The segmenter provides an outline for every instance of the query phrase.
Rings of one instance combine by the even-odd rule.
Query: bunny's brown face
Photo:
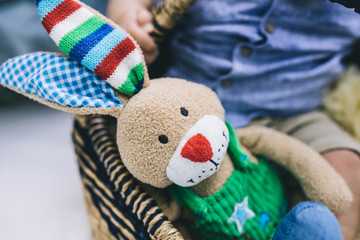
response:
[[[182,186],[192,186],[210,176],[217,170],[226,151],[228,142],[228,132],[224,122],[224,110],[215,93],[205,86],[179,79],[165,78],[152,80],[150,86],[144,89],[130,99],[118,120],[118,144],[121,155],[125,164],[131,173],[141,181],[160,188],[166,187],[173,182]]]

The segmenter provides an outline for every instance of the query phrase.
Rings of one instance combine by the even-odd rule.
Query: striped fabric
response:
[[[76,60],[87,68],[95,73],[117,90],[129,94],[137,93],[142,88],[145,73],[143,59],[141,52],[127,34],[119,29],[113,28],[102,19],[90,11],[81,4],[73,0],[36,0],[36,4],[38,9],[42,24],[50,36],[64,53]]]
[[[92,116],[88,118],[89,129],[82,128],[77,120],[75,126],[73,133],[73,140],[78,161],[88,207],[90,222],[92,229],[94,240],[107,239],[123,239],[121,240],[134,239],[144,240],[157,239],[166,240],[175,239],[179,240],[183,239],[180,234],[173,226],[163,214],[153,199],[142,189],[137,181],[130,174],[122,162],[118,151],[116,143],[111,134],[109,126],[109,119],[103,116]]]

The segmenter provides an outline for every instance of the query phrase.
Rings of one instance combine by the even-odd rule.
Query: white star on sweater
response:
[[[255,213],[248,208],[248,197],[246,196],[243,201],[242,203],[236,203],[235,206],[233,215],[230,217],[228,221],[231,222],[235,222],[237,225],[239,233],[242,233],[243,227],[246,221],[247,220],[255,217]]]

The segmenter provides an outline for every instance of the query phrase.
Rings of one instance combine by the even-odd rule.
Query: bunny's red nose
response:
[[[186,144],[184,146],[181,152],[181,156],[194,162],[206,162],[210,160],[213,156],[212,148],[209,141],[201,134],[196,134],[188,140]]]

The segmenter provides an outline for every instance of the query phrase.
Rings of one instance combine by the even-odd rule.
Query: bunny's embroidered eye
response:
[[[180,110],[181,114],[186,117],[188,116],[188,110],[183,107],[181,107]]]
[[[160,142],[160,143],[164,144],[168,143],[168,139],[167,136],[163,135],[160,135],[158,138],[158,139]]]

